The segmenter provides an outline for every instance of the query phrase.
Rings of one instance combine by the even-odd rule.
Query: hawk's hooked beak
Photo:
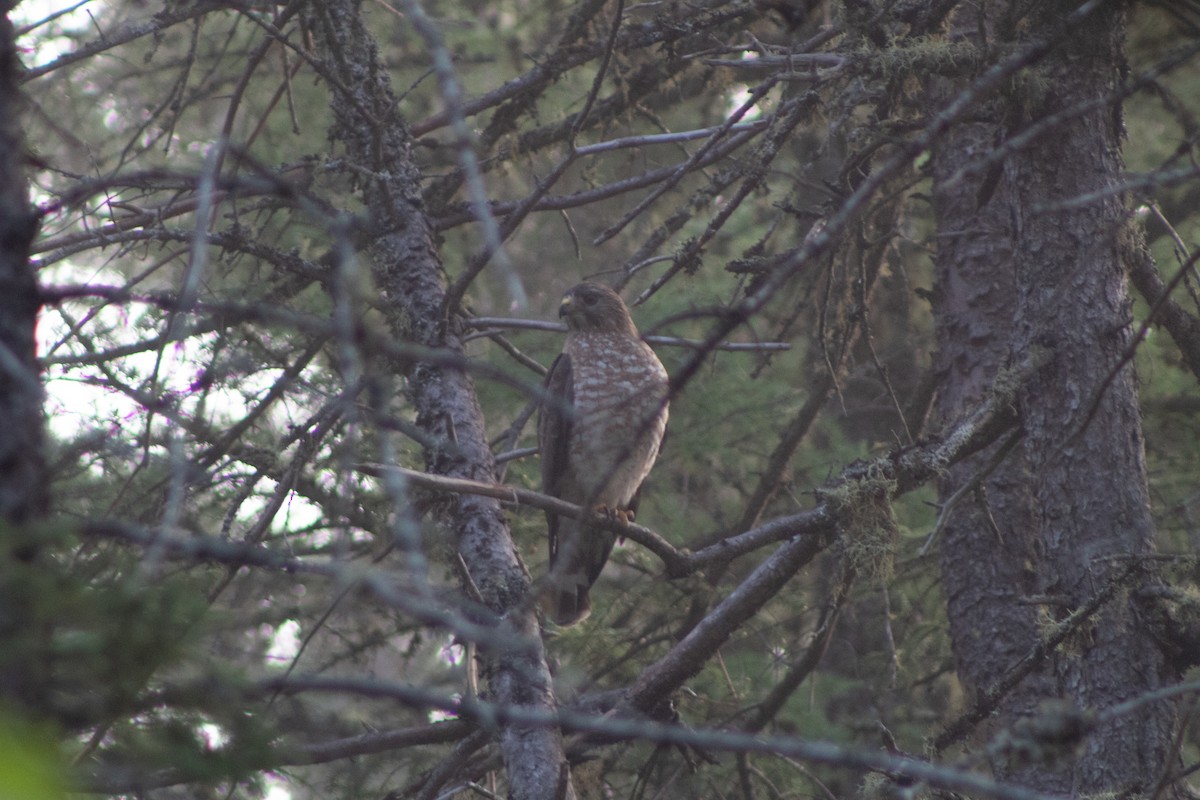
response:
[[[563,297],[558,310],[558,316],[561,318],[568,315],[573,305],[574,296],[570,292]]]

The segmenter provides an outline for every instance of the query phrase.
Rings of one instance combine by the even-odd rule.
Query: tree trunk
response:
[[[29,250],[39,222],[30,203],[24,167],[25,153],[20,125],[22,103],[19,91],[17,54],[13,28],[6,16],[0,19],[0,347],[4,354],[0,361],[0,519],[18,523],[39,515],[45,507],[45,478],[42,457],[42,393],[35,349],[35,325],[40,302],[34,273],[29,264]]]
[[[42,391],[36,357],[35,330],[39,301],[35,275],[29,264],[29,251],[39,222],[30,203],[24,168],[25,152],[20,124],[22,105],[18,82],[19,72],[14,29],[6,15],[0,19],[0,535],[0,557],[8,561],[0,578],[0,638],[5,652],[0,658],[0,697],[17,707],[45,713],[47,700],[44,689],[48,679],[44,636],[31,620],[32,584],[20,579],[23,564],[37,558],[36,543],[22,526],[44,513],[46,477],[42,449]]]
[[[370,251],[374,281],[383,298],[382,307],[394,337],[463,357],[463,346],[455,320],[445,320],[443,271],[431,226],[421,207],[420,174],[412,159],[412,139],[373,40],[364,25],[357,2],[342,0],[315,9],[312,26],[328,65],[335,68],[342,85],[333,87],[334,139],[344,145],[348,158],[371,177],[364,182],[363,199],[372,216]],[[481,656],[489,698],[499,704],[552,710],[556,707],[550,675],[532,603],[527,602],[530,585],[497,500],[469,494],[453,494],[437,507],[439,521],[457,534],[457,547],[475,590],[511,636],[515,646],[497,654],[494,649]],[[417,425],[433,444],[425,446],[426,468],[430,473],[496,483],[494,457],[487,443],[482,414],[471,379],[460,367],[418,362],[405,366],[409,398],[417,412]],[[516,800],[555,800],[574,797],[558,730],[506,724],[499,738],[511,796]]]
[[[1135,380],[1128,367],[1105,385],[1130,340],[1132,318],[1121,255],[1127,214],[1113,188],[1123,169],[1117,101],[1095,103],[1007,158],[1002,167],[951,187],[946,178],[1043,116],[1115,94],[1123,64],[1124,19],[1118,4],[1108,4],[1069,31],[1048,56],[1019,75],[1009,95],[981,107],[977,121],[954,128],[935,153],[935,198],[939,227],[937,322],[941,365],[948,374],[939,409],[951,418],[985,391],[1006,359],[1046,347],[1053,358],[1019,397],[1024,436],[1016,451],[952,511],[941,554],[953,637],[962,680],[974,694],[989,689],[1044,637],[1046,624],[1063,620],[1112,582],[1128,563],[1112,559],[1151,553],[1153,545]],[[1060,697],[1097,712],[1178,679],[1135,617],[1122,591],[1041,668],[1000,701],[997,724],[1010,726],[1016,714],[1032,711],[1039,699]],[[1163,701],[1107,722],[1092,733],[1078,756],[1030,766],[996,758],[995,771],[1033,788],[1055,792],[1144,791],[1155,784],[1168,757],[1175,709]],[[1062,31],[1057,13],[1072,10],[1058,3],[1042,5],[1027,24],[1005,26],[1001,16],[982,21],[973,10],[955,20],[956,31],[993,36],[996,29]],[[964,486],[990,459],[991,451],[951,470],[940,488],[943,501]],[[1101,401],[1090,418],[1092,400],[1102,391]]]
[[[1010,225],[1011,191],[1002,181],[987,204],[977,206],[985,175],[948,185],[947,179],[974,154],[989,152],[998,134],[996,121],[962,123],[950,130],[933,151],[934,204],[938,222],[937,283],[933,306],[938,344],[938,371],[943,373],[937,411],[945,422],[961,418],[984,399],[1006,359],[1017,296]],[[1037,537],[1025,456],[1019,447],[949,511],[939,548],[951,632],[960,678],[972,697],[987,690],[1034,648],[1038,639],[1036,607],[1021,601],[1036,591]],[[1038,673],[1025,680],[1020,691],[1006,696],[992,720],[997,727],[1010,723],[1015,716],[1031,712],[1040,698],[1055,696],[1057,690],[1050,676]],[[949,468],[939,484],[939,500],[944,503],[984,471],[1005,445],[1004,440]],[[1050,791],[1065,791],[1068,787],[1038,780],[1035,767],[1009,769],[997,763],[997,774]],[[989,109],[993,121],[1003,113],[998,106]]]

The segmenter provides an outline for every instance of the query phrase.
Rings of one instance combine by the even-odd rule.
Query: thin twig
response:
[[[1023,430],[1015,430],[994,452],[986,465],[942,503],[939,515],[933,530],[919,550],[918,555],[925,556],[944,530],[955,508],[962,498],[982,485],[984,481],[1009,455],[1023,436]]]
[[[513,318],[489,317],[474,317],[464,320],[464,327],[486,330],[494,328],[547,331],[560,333],[567,332],[566,324],[548,321]],[[789,342],[727,342],[720,342],[714,349],[726,351],[784,351],[792,349]],[[691,348],[705,346],[703,341],[692,339],[655,335],[647,335],[642,338],[650,344]]]
[[[1134,356],[1138,348],[1148,333],[1158,313],[1173,292],[1187,276],[1200,257],[1200,250],[1196,250],[1181,266],[1151,308],[1142,324],[1126,346],[1121,356],[1097,389],[1093,393],[1092,398],[1080,423],[1069,436],[1064,439],[1058,450],[1068,447],[1073,443],[1086,431],[1098,410],[1108,388]]]

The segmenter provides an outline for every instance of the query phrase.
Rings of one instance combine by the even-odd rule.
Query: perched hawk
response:
[[[657,457],[667,424],[668,375],[653,351],[640,338],[624,302],[613,290],[587,281],[566,292],[558,313],[567,320],[568,332],[563,350],[553,364],[545,382],[546,398],[539,413],[538,432],[544,493],[629,521],[633,518],[641,485]],[[590,613],[589,589],[597,579],[613,547],[615,535],[590,524],[547,512],[551,564],[541,602],[552,620],[563,627],[581,621]]]

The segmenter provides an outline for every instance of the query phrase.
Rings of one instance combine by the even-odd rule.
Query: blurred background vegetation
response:
[[[391,355],[371,348],[381,311],[364,257],[353,277],[362,367],[383,382],[386,426],[366,411],[336,327],[330,256],[370,214],[358,193],[365,176],[330,135],[331,62],[315,54],[308,4],[147,3],[122,0],[63,7],[24,1],[11,12],[18,27],[33,200],[44,213],[33,259],[47,300],[37,332],[45,378],[51,513],[35,530],[43,557],[0,561],[0,580],[34,598],[30,641],[6,642],[4,659],[38,665],[45,695],[35,734],[18,715],[0,717],[0,739],[25,743],[31,755],[0,745],[0,786],[30,786],[23,798],[59,797],[61,787],[120,797],[419,797],[430,770],[460,757],[447,793],[467,780],[502,795],[496,751],[436,706],[350,683],[417,686],[448,699],[474,691],[467,644],[362,582],[367,573],[409,587],[408,563],[394,555],[393,526],[418,524],[439,604],[458,609],[460,566],[429,494],[409,487],[402,509],[365,465],[387,462],[421,470],[423,446]],[[802,245],[872,171],[872,163],[927,122],[928,76],[974,68],[938,31],[906,37],[902,3],[534,0],[425,1],[465,98],[465,132],[448,123],[431,45],[411,25],[412,9],[377,0],[360,5],[414,139],[413,155],[447,279],[453,283],[487,245],[461,171],[464,132],[501,222],[578,148],[637,136],[642,140],[574,158],[504,244],[511,272],[494,260],[470,282],[464,300],[469,367],[505,483],[538,489],[530,411],[541,375],[561,346],[560,334],[471,318],[553,320],[561,292],[585,277],[620,286],[643,333],[696,340]],[[848,465],[918,441],[951,421],[929,419],[935,344],[930,305],[937,243],[926,155],[880,190],[843,238],[800,268],[731,339],[789,347],[714,351],[672,404],[668,444],[644,491],[638,520],[678,547],[696,549],[818,502],[815,491]],[[895,574],[854,583],[823,657],[763,731],[879,750],[881,724],[914,754],[968,703],[955,672],[937,557],[923,548],[938,518],[934,484],[895,498]],[[1162,70],[1125,100],[1130,198],[1164,278],[1200,243],[1200,181],[1195,165],[1200,17],[1191,3],[1135,3],[1128,22],[1129,75]],[[674,581],[642,545],[620,544],[594,593],[591,620],[547,638],[561,703],[628,685],[763,559],[762,553]],[[844,573],[837,547],[797,576],[705,663],[674,701],[679,720],[692,728],[739,728],[813,641]],[[573,770],[584,797],[849,797],[859,791],[863,773],[778,758],[739,756],[632,742],[596,746]],[[1173,341],[1154,327],[1136,352],[1149,478],[1160,551],[1187,555],[1173,578],[1188,583],[1200,541],[1200,394]],[[545,518],[533,508],[509,508],[511,533],[532,576],[546,569]],[[786,426],[815,410],[767,501],[752,506]],[[656,141],[653,136],[718,127],[741,115],[729,136]],[[695,349],[656,344],[668,372],[677,374]],[[1191,721],[1182,728],[1183,764],[1198,756]],[[279,688],[298,676],[347,681],[340,691],[316,683]],[[1175,297],[1196,312],[1200,287],[1189,279]],[[594,84],[618,13],[621,25],[600,83]],[[657,184],[669,188],[632,216]],[[196,548],[156,544],[155,532]],[[1137,298],[1135,328],[1150,308]]]

